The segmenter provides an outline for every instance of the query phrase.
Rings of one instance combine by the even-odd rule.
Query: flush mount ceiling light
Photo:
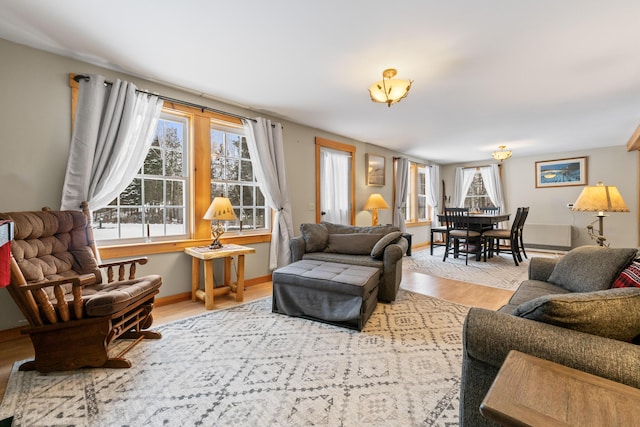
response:
[[[373,102],[387,103],[388,107],[406,97],[411,87],[412,81],[410,80],[394,79],[397,73],[397,69],[387,69],[382,72],[383,79],[373,84],[369,89],[370,97]]]
[[[511,157],[513,152],[509,151],[505,151],[506,146],[503,145],[498,147],[500,151],[495,151],[492,153],[492,157],[497,160],[501,162]]]

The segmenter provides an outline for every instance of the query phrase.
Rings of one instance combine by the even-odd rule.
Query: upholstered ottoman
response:
[[[379,268],[312,260],[300,260],[274,271],[272,276],[273,288],[273,312],[311,319],[353,329],[362,330],[376,306],[380,272]]]

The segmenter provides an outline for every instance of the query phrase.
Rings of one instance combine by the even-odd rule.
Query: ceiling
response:
[[[517,157],[610,146],[625,145],[640,121],[640,3],[636,0],[467,0],[437,1],[321,0],[186,0],[181,2],[162,0],[1,0],[0,5],[0,38],[23,44],[148,79],[188,89],[216,99],[443,164],[487,159],[499,145],[506,145]],[[368,88],[389,67],[398,69],[398,77],[415,81],[407,98],[391,107],[369,101]]]

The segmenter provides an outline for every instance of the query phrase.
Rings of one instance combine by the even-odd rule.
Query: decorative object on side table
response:
[[[596,216],[599,224],[599,228],[595,234],[593,227],[593,222],[586,227],[591,238],[596,240],[599,246],[610,246],[604,243],[606,239],[603,230],[603,218],[606,216],[604,212],[630,212],[619,191],[616,186],[605,186],[602,182],[598,182],[596,186],[589,186],[584,188],[572,208],[573,211],[597,212]]]
[[[226,197],[220,196],[214,198],[203,218],[207,220],[211,220],[211,232],[213,241],[210,246],[210,249],[217,249],[221,248],[220,238],[225,231],[220,221],[238,220],[234,212],[230,200]]]
[[[391,209],[387,203],[382,196],[378,193],[374,193],[369,196],[363,208],[365,210],[370,210],[372,215],[372,226],[378,226],[378,209]]]

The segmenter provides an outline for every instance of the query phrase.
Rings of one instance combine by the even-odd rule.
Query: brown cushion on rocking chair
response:
[[[160,287],[162,283],[161,275],[149,275],[138,279],[115,282],[104,284],[88,286],[83,288],[83,299],[85,299],[85,312],[87,316],[96,317],[114,314],[121,310],[126,308],[134,302],[139,300],[152,293]]]

